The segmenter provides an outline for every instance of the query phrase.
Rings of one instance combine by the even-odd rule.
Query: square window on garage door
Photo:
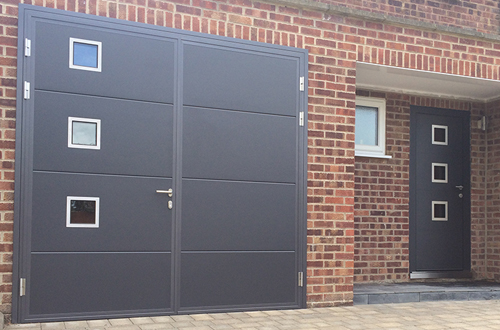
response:
[[[68,117],[68,148],[93,149],[100,149],[101,129],[101,122],[99,119],[95,119],[72,117]]]
[[[70,38],[69,63],[69,67],[73,69],[85,70],[90,71],[101,72],[102,52],[102,42],[80,39],[74,38]]]
[[[89,197],[71,196],[67,196],[66,224],[66,227],[89,228],[99,228],[99,201],[100,201],[98,197]]]

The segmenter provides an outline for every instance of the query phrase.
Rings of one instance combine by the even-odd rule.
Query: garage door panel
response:
[[[74,95],[40,91],[36,92],[34,140],[34,170],[63,171],[90,173],[105,173],[172,177],[173,129],[173,107],[169,105],[95,97]],[[68,147],[68,117],[83,118],[76,121],[88,119],[100,120],[100,150],[91,149],[73,148]],[[155,162],[146,161],[150,155],[155,155]]]
[[[232,48],[215,47],[206,45],[184,44],[184,104],[188,105],[224,109],[238,110],[296,116],[298,111],[297,104],[299,88],[298,73],[298,59],[292,59],[264,53],[258,53],[250,51],[245,52]]]
[[[182,201],[182,236],[181,241],[183,251],[246,250],[260,251],[267,250],[294,250],[296,238],[296,217],[295,213],[296,187],[291,184],[273,184],[241,182],[193,180],[183,180]],[[216,237],[225,239],[214,239]]]
[[[99,29],[89,26],[39,21],[36,25],[36,38],[33,45],[36,55],[35,88],[46,90],[140,100],[169,103],[173,103],[174,77],[175,43],[165,38],[161,39],[145,35],[121,33],[110,30]],[[97,72],[69,68],[70,37],[102,43],[102,72]],[[57,72],[57,79],[54,79],[54,72]]]
[[[292,305],[296,304],[296,252],[258,252],[253,253],[243,252],[215,253],[181,253],[181,289],[180,294],[181,308],[214,308],[220,306],[229,306],[233,307],[256,304],[260,305],[269,304]]]
[[[229,111],[212,110],[203,108],[185,107],[183,113],[183,176],[189,178],[223,179],[228,180],[260,181],[290,183],[296,183],[297,157],[297,123],[296,118]]]
[[[56,313],[60,314],[118,312],[150,310],[165,311],[171,308],[171,288],[170,284],[171,270],[171,253],[91,253],[79,253],[77,254],[33,254],[31,258],[31,279],[27,288],[31,297],[29,311],[32,316]]]
[[[21,172],[16,184],[16,246],[13,306],[13,319],[17,322],[37,322],[175,314],[191,312],[305,307],[306,287],[299,287],[298,278],[305,272],[306,210],[305,200],[307,127],[300,127],[299,114],[306,116],[307,93],[299,90],[302,75],[307,77],[307,50],[226,38],[111,19],[20,4],[19,40],[31,41],[31,55],[19,54],[18,81],[31,83],[30,95],[25,99],[19,92],[17,119],[16,160]],[[19,297],[19,290],[24,284],[27,292]]]
[[[171,251],[171,242],[172,211],[167,208],[168,198],[166,194],[156,194],[156,189],[166,190],[171,187],[171,179],[92,175],[35,172],[33,183],[33,210],[32,231],[37,234],[32,235],[32,251],[57,251],[61,252],[72,251]],[[99,228],[66,227],[67,196],[99,197]]]

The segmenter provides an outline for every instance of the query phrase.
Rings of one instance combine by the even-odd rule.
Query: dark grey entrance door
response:
[[[468,112],[433,108],[411,106],[410,193],[410,269],[412,278],[425,277],[435,277],[466,276],[470,268],[470,140],[470,116]]]
[[[13,318],[18,322],[167,314],[206,311],[303,307],[305,302],[305,289],[298,280],[305,267],[305,171],[306,125],[300,126],[299,115],[305,108],[307,95],[299,90],[300,76],[304,76],[308,62],[306,51],[212,37],[21,5],[20,45],[31,42],[31,55],[20,54],[19,85],[29,90],[18,98],[16,209],[16,233]]]

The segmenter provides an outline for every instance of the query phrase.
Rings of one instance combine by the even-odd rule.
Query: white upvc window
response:
[[[385,155],[386,125],[386,103],[385,99],[380,98],[360,97],[356,97],[355,130],[355,155],[358,156],[384,158],[392,158],[390,156]]]

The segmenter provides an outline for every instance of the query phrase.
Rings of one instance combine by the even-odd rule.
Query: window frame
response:
[[[386,144],[386,101],[384,98],[364,97],[356,96],[356,106],[363,106],[377,108],[378,118],[377,129],[378,133],[377,137],[378,143],[376,146],[369,145],[355,144],[355,156],[369,157],[380,158],[393,158],[385,154]]]
[[[69,42],[69,68],[72,69],[82,70],[89,71],[98,72],[102,72],[102,42],[98,41],[88,40],[70,37]],[[78,65],[74,64],[74,43],[78,43],[97,46],[97,67],[91,67]]]
[[[87,149],[96,150],[100,150],[101,146],[101,120],[97,119],[77,117],[68,117],[68,148]],[[73,141],[73,122],[80,122],[96,124],[96,145],[92,145],[74,144]]]
[[[66,203],[66,228],[99,228],[99,222],[100,202],[100,197],[93,197],[73,196],[67,196]],[[95,201],[95,223],[89,224],[71,223],[71,200],[84,201]]]

